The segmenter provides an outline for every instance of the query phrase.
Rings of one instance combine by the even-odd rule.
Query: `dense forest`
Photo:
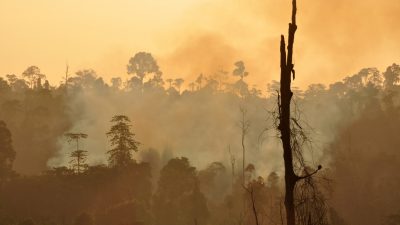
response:
[[[232,62],[232,68],[205,75],[201,74],[193,81],[186,81],[180,78],[172,79],[162,73],[155,58],[148,52],[138,52],[127,63],[127,75],[106,81],[92,69],[86,69],[71,73],[67,68],[60,85],[50,84],[38,66],[30,66],[19,75],[9,74],[0,78],[0,224],[37,225],[69,224],[80,225],[131,225],[135,224],[176,225],[236,224],[277,225],[284,222],[284,190],[282,153],[277,128],[277,102],[279,98],[279,82],[274,81],[264,87],[249,87],[245,78],[252,75],[243,61]],[[292,103],[293,131],[299,138],[294,144],[301,146],[302,173],[309,174],[308,169],[319,168],[319,172],[309,179],[305,179],[296,186],[295,201],[299,224],[374,224],[391,225],[400,223],[400,176],[398,172],[400,161],[399,144],[400,122],[400,65],[392,64],[383,71],[373,68],[366,68],[333,84],[312,84],[306,89],[295,88]]]

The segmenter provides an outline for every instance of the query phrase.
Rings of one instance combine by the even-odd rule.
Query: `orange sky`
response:
[[[210,74],[221,68],[232,72],[234,62],[243,59],[250,73],[248,81],[263,88],[270,79],[279,79],[279,35],[286,32],[290,14],[290,1],[272,0],[117,0],[0,0],[0,76],[12,73],[20,75],[27,66],[37,65],[53,84],[58,84],[68,61],[72,71],[91,67],[107,80],[117,75],[126,78],[126,65],[130,57],[139,51],[147,51],[152,53],[158,61],[165,77],[182,77],[191,82],[199,73]],[[361,68],[375,66],[382,70],[388,65],[394,62],[400,63],[400,30],[398,26],[400,19],[400,4],[398,0],[337,0],[333,1],[319,0],[299,0],[298,31],[295,44],[296,50],[295,62],[297,79],[295,85],[304,87],[308,84],[317,82],[328,83],[357,72]]]

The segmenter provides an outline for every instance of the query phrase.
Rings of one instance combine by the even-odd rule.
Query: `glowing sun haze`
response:
[[[151,52],[158,61],[165,77],[182,77],[189,82],[201,73],[209,75],[220,69],[232,72],[234,61],[243,60],[250,74],[248,81],[264,89],[267,82],[279,79],[279,38],[281,33],[286,35],[288,22],[290,18],[290,1],[272,0],[84,0],[0,0],[0,76],[13,73],[20,75],[29,65],[37,65],[53,84],[58,84],[63,77],[66,61],[73,72],[80,69],[91,68],[95,70],[108,81],[111,77],[120,76],[127,79],[126,65],[130,57],[139,51]],[[400,21],[400,5],[398,0],[359,0],[349,1],[303,0],[298,2],[299,6],[298,19],[299,28],[295,45],[296,51],[295,60],[298,78],[295,84],[303,87],[310,83],[330,83],[357,72],[364,67],[377,67],[382,70],[391,63],[400,62],[400,29],[397,28]]]

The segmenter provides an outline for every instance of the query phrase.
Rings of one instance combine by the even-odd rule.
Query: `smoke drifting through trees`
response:
[[[267,119],[267,111],[275,107],[276,96],[260,97],[257,90],[246,89],[241,96],[233,83],[226,83],[221,87],[211,75],[201,75],[195,82],[197,89],[182,90],[180,95],[175,86],[166,91],[159,77],[152,75],[137,87],[125,82],[119,89],[118,80],[125,81],[126,77],[114,79],[116,85],[108,86],[94,70],[83,70],[70,77],[67,97],[63,85],[54,88],[38,85],[31,89],[20,76],[8,75],[7,79],[1,79],[1,115],[12,135],[14,148],[17,154],[14,167],[18,173],[39,174],[51,167],[68,165],[70,151],[63,134],[80,130],[88,134],[84,149],[88,151],[88,173],[106,172],[100,164],[107,162],[107,151],[111,148],[105,134],[110,128],[109,120],[115,115],[123,113],[134,121],[134,131],[142,144],[132,158],[150,163],[151,169],[144,165],[132,166],[152,173],[154,177],[150,178],[143,172],[145,183],[152,181],[156,188],[160,169],[174,156],[185,156],[200,172],[214,161],[220,161],[226,168],[230,167],[231,159],[227,149],[228,144],[237,162],[241,162],[241,133],[236,126],[242,115],[238,107],[242,103],[247,111],[246,117],[251,123],[246,139],[246,163],[252,163],[256,169],[248,172],[250,184],[267,192],[255,193],[256,199],[267,198],[271,191],[280,189],[280,181],[273,183],[273,176],[268,174],[274,171],[282,178],[282,165],[278,139],[269,131],[261,138],[260,134],[267,128],[271,128],[271,121]],[[396,207],[397,197],[387,193],[395,193],[399,183],[382,174],[396,174],[398,164],[395,137],[384,135],[389,128],[393,135],[397,134],[399,100],[398,95],[399,65],[392,65],[383,73],[373,68],[364,69],[352,76],[346,77],[343,81],[331,84],[328,88],[320,84],[311,85],[305,92],[295,88],[295,103],[301,106],[304,120],[315,130],[311,134],[317,148],[322,150],[304,156],[309,163],[319,162],[331,170],[336,183],[330,201],[335,210],[347,221],[355,224],[368,221],[378,222],[385,216],[398,213]],[[209,205],[213,196],[224,197],[232,182],[231,177],[218,168],[208,171],[219,171],[215,182],[209,182],[207,173],[199,174],[199,190],[207,197],[209,212],[220,212],[222,206]],[[275,216],[271,220],[279,222],[279,194],[273,202],[260,200],[268,205],[255,202],[256,208]],[[233,204],[230,213],[238,216],[242,205],[242,199],[234,197],[243,195],[242,186],[232,185],[233,195],[225,197]],[[377,172],[373,180],[363,172],[370,171],[370,162],[382,158],[377,163],[385,173]],[[350,193],[359,193],[355,203],[359,206],[351,209],[346,202]],[[371,200],[363,196],[371,192],[380,194],[370,195],[377,204],[373,206],[366,204]],[[68,170],[59,169],[51,170],[51,174],[69,174]],[[277,88],[277,82],[268,85],[273,94]],[[365,140],[366,135],[372,135],[368,140],[380,140],[373,145]],[[118,178],[122,182],[133,175],[125,174]],[[218,219],[217,213],[209,215],[210,220]],[[351,165],[355,158],[358,163],[358,170]],[[236,164],[236,174],[240,174],[240,165]],[[308,127],[304,121],[298,121],[302,127]],[[358,216],[374,208],[367,216]],[[356,180],[359,185],[356,191],[353,184]],[[371,181],[376,185],[360,185]],[[391,185],[378,185],[390,181]],[[268,179],[256,179],[258,175]],[[189,193],[196,193],[195,189],[190,189]],[[383,155],[381,146],[386,146]],[[125,197],[111,197],[118,200]],[[27,185],[34,180],[27,180]],[[260,216],[260,221],[267,219]],[[382,194],[381,189],[387,190]]]

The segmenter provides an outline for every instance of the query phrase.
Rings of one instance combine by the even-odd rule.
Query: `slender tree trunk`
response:
[[[68,94],[68,80],[69,78],[68,77],[69,73],[68,75],[69,67],[69,66],[67,63],[66,67],[65,78],[65,92],[67,96]]]
[[[234,189],[235,175],[235,164],[236,160],[234,155],[232,154],[231,149],[229,144],[228,148],[230,156],[231,166],[231,170],[232,174],[231,181],[232,190]]]
[[[81,159],[80,153],[78,153],[77,160],[77,165],[78,169],[77,167],[77,173],[80,174],[80,157]]]
[[[254,191],[255,190],[251,189],[250,196],[251,194],[252,208],[255,219],[255,225],[260,225],[259,222],[258,216],[255,204]],[[252,188],[254,187],[250,187]]]
[[[77,172],[79,175],[80,171],[80,157],[79,152],[77,158]],[[77,150],[76,148],[77,153],[79,150],[79,138],[77,138],[76,140],[77,146]]]
[[[242,156],[243,154],[242,161],[243,159],[242,164],[242,180],[243,178],[242,183],[244,187],[246,183],[245,180],[245,143],[244,145],[245,137],[244,129],[243,127],[241,140],[242,150]]]
[[[248,130],[248,129],[250,125],[246,118],[246,114],[247,112],[245,108],[241,106],[240,109],[241,115],[242,117],[240,123],[241,133],[241,137],[242,155],[242,184],[244,188],[246,184],[245,178],[246,160],[246,150],[245,141]]]
[[[283,148],[283,152],[285,171],[285,202],[287,225],[296,225],[295,217],[294,196],[294,189],[298,178],[295,174],[293,166],[293,159],[291,141],[290,114],[290,107],[291,99],[293,94],[291,90],[291,76],[293,72],[293,79],[294,77],[294,66],[292,61],[293,53],[294,36],[297,28],[296,23],[296,0],[292,0],[293,9],[292,10],[292,21],[289,25],[288,43],[286,55],[286,48],[284,35],[281,36],[280,48],[281,60],[280,64],[281,70],[280,93],[279,106],[279,115],[280,123],[278,128],[280,131]]]

